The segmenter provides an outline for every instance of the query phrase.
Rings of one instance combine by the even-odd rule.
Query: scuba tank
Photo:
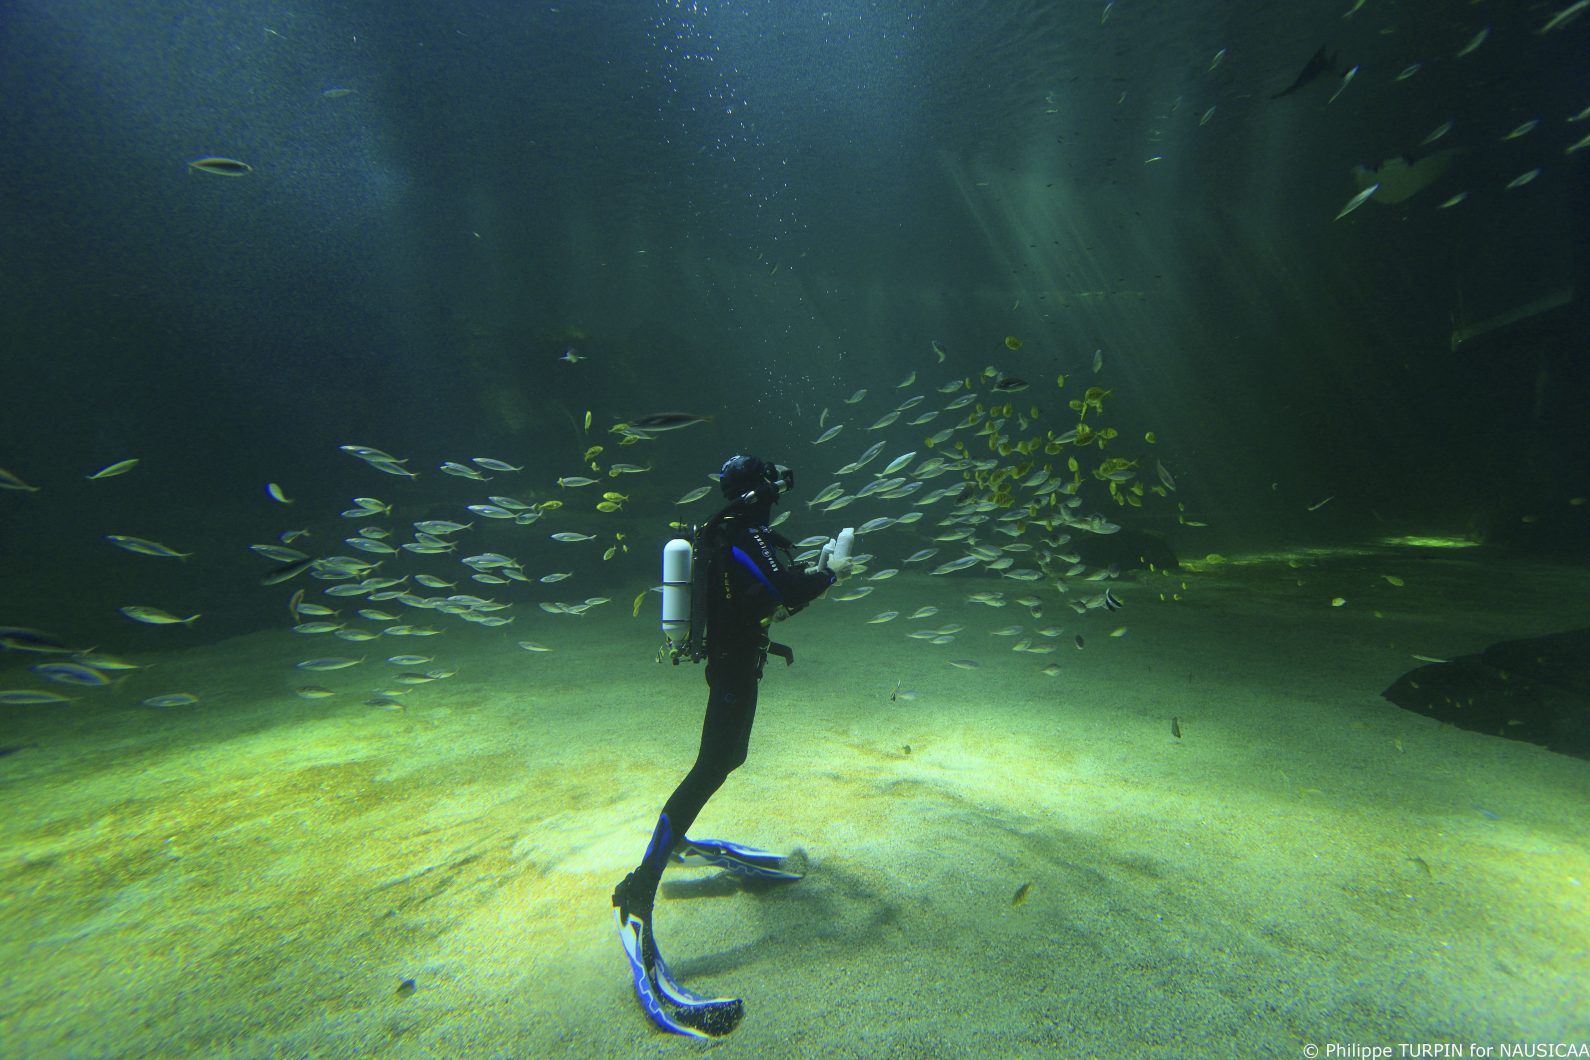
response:
[[[703,553],[710,535],[717,531],[720,520],[716,517],[705,525],[692,526],[690,538],[673,538],[665,544],[662,554],[662,587],[661,628],[667,641],[659,652],[658,662],[666,655],[677,666],[683,657],[697,663],[706,656],[706,622],[711,556]]]
[[[693,550],[691,542],[683,538],[674,538],[666,543],[662,552],[662,584],[661,629],[667,639],[668,649],[676,655],[686,647],[691,633],[691,585],[693,561]]]

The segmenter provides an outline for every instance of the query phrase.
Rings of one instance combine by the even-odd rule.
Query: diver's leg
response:
[[[672,849],[674,859],[680,863],[713,865],[737,876],[790,881],[802,878],[803,860],[726,840],[692,839],[685,835],[697,815],[691,813],[688,823],[677,824],[677,839]],[[757,701],[760,669],[736,675],[735,687],[724,694],[736,696],[739,708],[720,731],[721,739],[717,759],[723,767],[722,778],[746,761]],[[678,822],[680,818],[670,815],[671,820]]]
[[[633,910],[649,921],[656,891],[669,858],[711,796],[718,790],[730,772],[744,762],[756,704],[756,682],[726,680],[721,674],[709,673],[709,697],[697,759],[665,804],[641,864],[625,878],[614,895],[614,903],[623,913]]]
[[[705,999],[684,989],[673,980],[657,947],[651,924],[656,891],[670,855],[686,829],[731,770],[743,762],[755,705],[755,682],[751,682],[751,696],[745,696],[743,685],[723,680],[709,668],[709,699],[697,761],[664,806],[641,864],[618,885],[612,897],[616,919],[631,968],[637,995],[649,1017],[665,1031],[698,1037],[719,1036],[733,1030],[743,1015],[743,1004],[735,998]]]

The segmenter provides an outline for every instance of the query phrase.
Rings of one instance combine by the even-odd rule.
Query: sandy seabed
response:
[[[1306,1044],[1590,1042],[1590,762],[1435,723],[1379,696],[1419,655],[1460,656],[1496,641],[1585,626],[1590,571],[1467,551],[1371,548],[1237,560],[1191,575],[1135,575],[1114,584],[1126,608],[1079,617],[1057,601],[1035,622],[1023,608],[968,605],[967,592],[1030,590],[999,579],[902,575],[857,602],[822,601],[776,631],[796,648],[798,665],[769,664],[749,759],[706,808],[696,833],[808,854],[809,875],[797,884],[743,890],[704,870],[670,869],[656,912],[657,938],[676,975],[696,992],[744,997],[745,1023],[711,1048],[748,1056],[1300,1056]],[[660,805],[692,761],[706,690],[699,669],[656,664],[655,617],[614,603],[576,619],[523,608],[514,626],[354,644],[273,631],[155,659],[121,686],[54,707],[5,708],[0,775],[0,1053],[21,1057],[120,1055],[668,1056],[701,1046],[654,1031],[635,1003],[608,896],[640,856]],[[399,710],[364,703],[396,671],[385,656],[412,650],[459,672],[403,695]],[[994,629],[1064,625],[1050,655],[1017,654]],[[295,660],[362,651],[368,661],[345,671],[304,675]],[[932,645],[904,634],[952,621],[966,624],[953,644]],[[181,690],[202,696],[196,706],[153,710],[141,699]],[[293,689],[311,682],[339,690],[331,699],[302,701]],[[556,649],[531,655],[515,645],[528,636]],[[925,603],[943,608],[923,622],[905,617]]]

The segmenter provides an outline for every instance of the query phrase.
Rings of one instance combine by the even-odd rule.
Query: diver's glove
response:
[[[837,581],[847,577],[852,571],[854,567],[854,561],[848,557],[841,558],[830,556],[824,568],[832,573]]]

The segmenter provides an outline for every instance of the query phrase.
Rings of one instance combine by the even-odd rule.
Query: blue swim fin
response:
[[[614,915],[631,969],[637,996],[648,1017],[660,1028],[671,1033],[702,1039],[725,1036],[737,1027],[744,1014],[743,1002],[736,998],[704,998],[681,987],[673,978],[656,946],[649,923],[632,913],[625,916],[615,907]]]
[[[798,867],[792,857],[728,841],[709,839],[692,839],[686,836],[673,851],[674,860],[682,864],[715,866],[737,876],[777,880],[794,881],[803,878],[803,872],[791,871]]]

